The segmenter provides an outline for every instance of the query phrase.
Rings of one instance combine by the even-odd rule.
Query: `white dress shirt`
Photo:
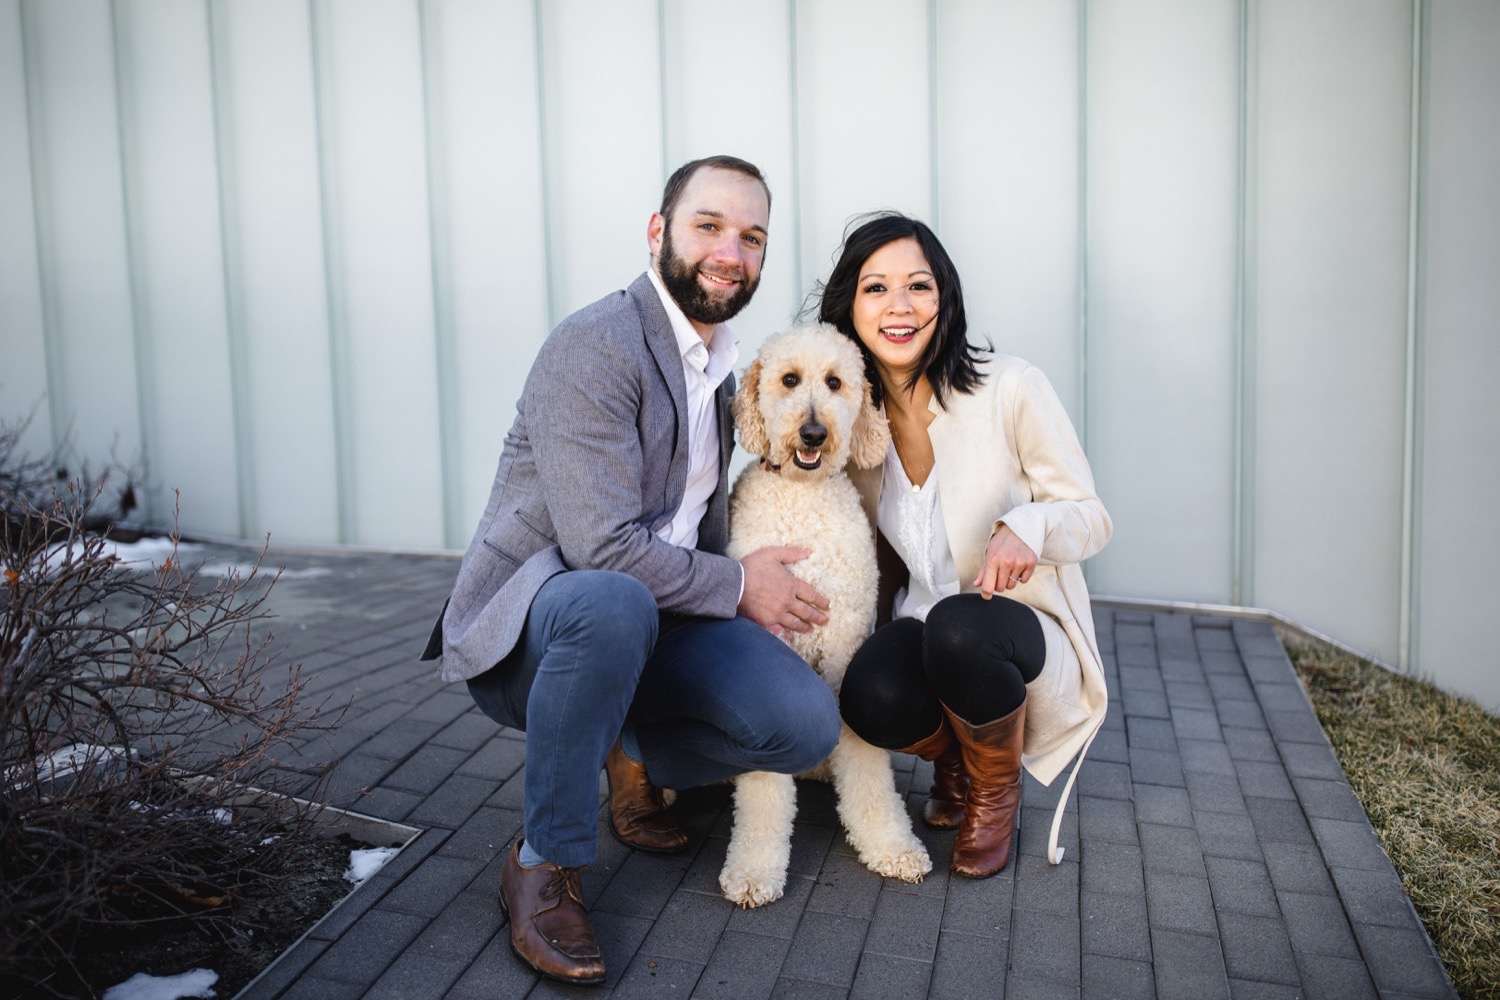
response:
[[[961,589],[938,495],[938,469],[935,463],[924,485],[917,487],[908,479],[893,442],[888,449],[884,465],[884,480],[877,511],[877,525],[909,570],[908,585],[900,589],[894,599],[893,618],[912,617],[924,622],[929,611],[938,600],[959,593]]]
[[[668,292],[655,269],[651,267],[647,273],[657,292],[671,324],[681,356],[686,385],[687,399],[689,468],[683,500],[671,521],[656,533],[670,543],[689,548],[696,547],[700,523],[717,484],[719,472],[719,434],[714,398],[717,389],[731,372],[739,356],[737,341],[726,324],[716,325],[707,345]]]

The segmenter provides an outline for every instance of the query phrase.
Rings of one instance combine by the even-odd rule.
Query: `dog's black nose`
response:
[[[827,438],[827,430],[823,425],[811,422],[803,424],[799,429],[800,439],[804,446],[810,448],[821,448]]]

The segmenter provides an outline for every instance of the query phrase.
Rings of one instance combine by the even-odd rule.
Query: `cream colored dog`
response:
[[[731,494],[729,555],[737,559],[765,545],[810,547],[811,556],[788,567],[798,577],[814,585],[830,601],[829,622],[807,634],[787,633],[786,640],[838,694],[848,661],[875,626],[877,574],[873,535],[856,491],[844,471],[846,461],[867,469],[883,461],[890,438],[884,417],[873,407],[861,355],[855,344],[829,325],[810,325],[768,339],[746,373],[734,399],[733,411],[742,446],[762,459],[739,475]],[[830,758],[807,776],[833,780],[840,818],[861,861],[876,873],[918,883],[932,866],[895,788],[888,751],[868,745],[845,726]],[[795,784],[791,775],[751,771],[735,780],[733,830],[719,883],[727,898],[748,908],[778,900],[785,888],[795,807]]]

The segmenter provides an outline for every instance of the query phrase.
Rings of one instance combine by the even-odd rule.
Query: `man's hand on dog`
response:
[[[739,613],[779,636],[788,631],[807,633],[815,627],[827,623],[828,600],[813,587],[794,576],[785,566],[806,558],[811,554],[811,549],[789,546],[767,546],[751,553],[740,560],[744,573],[744,588],[738,607]]]

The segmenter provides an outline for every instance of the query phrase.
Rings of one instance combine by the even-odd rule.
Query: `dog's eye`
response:
[[[830,375],[825,380],[825,384],[830,391],[837,392],[842,387],[842,382],[839,377]]]
[[[787,388],[794,388],[800,383],[800,376],[795,373],[787,373],[782,378],[782,384]]]

